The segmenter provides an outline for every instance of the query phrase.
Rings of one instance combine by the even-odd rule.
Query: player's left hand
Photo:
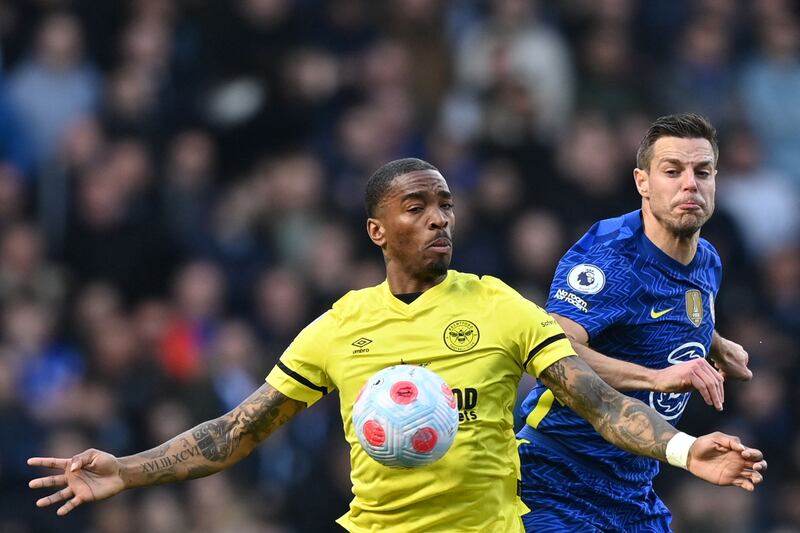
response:
[[[726,380],[730,380],[749,381],[753,375],[752,371],[748,368],[749,358],[748,352],[739,344],[720,336],[716,335],[712,343],[710,355],[722,376]]]
[[[749,448],[742,445],[738,437],[732,436],[719,432],[715,432],[700,437],[693,443],[689,451],[687,466],[688,470],[697,477],[714,484],[723,486],[732,485],[752,492],[763,479],[763,474],[767,469],[767,463],[764,459],[761,451],[753,448]]]

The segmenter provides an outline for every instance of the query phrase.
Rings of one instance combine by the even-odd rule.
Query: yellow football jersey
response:
[[[339,389],[342,421],[351,450],[351,475],[354,497],[348,513],[337,521],[351,532],[495,531],[504,533],[523,531],[520,515],[528,510],[518,498],[519,463],[513,426],[513,411],[519,381],[524,370],[536,375],[558,359],[575,354],[562,329],[546,312],[497,279],[450,271],[445,279],[408,305],[392,295],[386,282],[374,287],[348,293],[299,334],[267,377],[267,382],[289,397],[312,404],[323,395]],[[360,389],[373,374],[386,367],[405,363],[425,366],[444,377],[458,399],[460,426],[452,448],[437,463],[413,469],[390,469],[370,458],[359,444],[352,423],[352,406]]]

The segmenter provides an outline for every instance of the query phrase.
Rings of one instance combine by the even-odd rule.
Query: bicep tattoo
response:
[[[264,384],[233,411],[236,422],[242,429],[243,435],[259,443],[274,431],[306,407],[305,403],[286,396],[268,384]]]
[[[242,440],[247,439],[252,446],[260,442],[305,407],[305,403],[289,398],[268,384],[264,384],[238,406],[224,416],[197,426],[192,433],[203,456],[211,462],[224,462],[239,449]]]

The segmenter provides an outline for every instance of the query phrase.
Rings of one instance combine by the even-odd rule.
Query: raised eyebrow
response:
[[[671,164],[681,166],[692,165],[696,167],[703,166],[713,166],[713,160],[709,159],[699,161],[695,163],[691,162],[685,162],[679,159],[668,158],[660,161],[660,164]]]

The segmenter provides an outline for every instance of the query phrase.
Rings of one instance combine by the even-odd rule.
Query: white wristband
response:
[[[696,438],[683,432],[679,432],[673,436],[667,444],[666,449],[666,457],[669,464],[680,468],[687,469],[688,457],[689,451]]]

